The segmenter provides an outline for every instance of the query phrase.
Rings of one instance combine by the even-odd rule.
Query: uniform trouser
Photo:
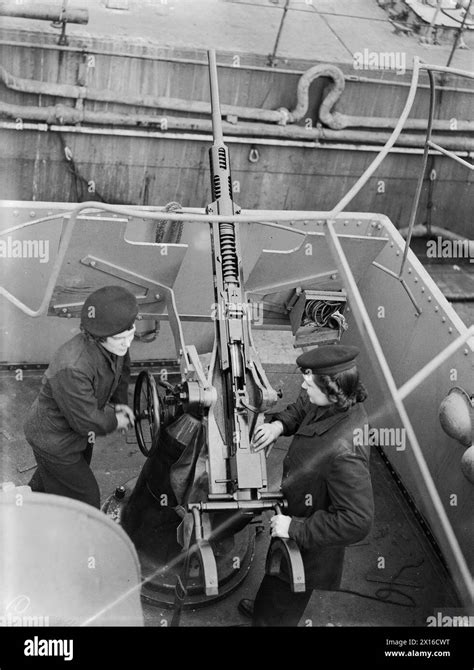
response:
[[[255,598],[253,615],[252,626],[265,627],[277,627],[284,626],[293,627],[297,626],[312,595],[312,589],[301,593],[292,593],[289,584],[276,577],[265,575]]]
[[[58,462],[53,462],[44,458],[36,451],[34,451],[38,466],[30,481],[29,485],[33,491],[59,495],[82,501],[100,509],[100,494],[97,482],[89,465],[92,457],[93,445],[89,443],[78,462],[72,464],[65,464]]]

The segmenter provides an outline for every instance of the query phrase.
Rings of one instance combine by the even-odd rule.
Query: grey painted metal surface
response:
[[[386,359],[398,388],[466,329],[464,325],[413,253],[409,252],[405,275],[408,286],[421,309],[419,315],[405,289],[396,279],[369,263],[359,281],[360,290]],[[474,561],[474,547],[471,524],[474,489],[460,469],[461,449],[441,429],[437,416],[440,403],[452,386],[461,386],[472,394],[474,357],[472,341],[459,349],[407,398],[405,406],[447,515],[471,572]],[[5,315],[2,338],[7,347],[2,356],[7,362],[36,361],[43,355],[47,360],[56,347],[76,330],[72,320],[42,317],[36,320],[26,317],[2,298],[2,309]],[[193,253],[185,255],[175,285],[179,312],[191,309],[194,314],[208,314],[212,306],[209,252],[203,223],[190,223],[182,239],[183,244],[192,240]],[[339,216],[335,226],[339,236],[354,235],[380,239],[383,245],[375,260],[395,273],[399,269],[404,242],[392,224],[382,216],[366,214],[345,214]],[[370,395],[371,424],[376,427],[403,427],[387,391],[380,385],[374,372],[375,361],[367,357],[367,351],[355,322],[349,317],[349,328],[342,340],[359,344],[363,352],[361,365]],[[263,247],[286,254],[308,237],[244,222],[240,226],[244,231],[242,249],[246,277],[257,264]],[[387,445],[386,453],[422,513],[431,507],[420,488],[410,455],[410,445]],[[112,233],[109,225],[105,238],[100,239],[105,229],[89,225],[89,236],[70,251],[70,279],[74,277],[86,244],[93,250],[108,241],[111,250],[116,246],[120,233]],[[185,325],[185,338],[203,352],[210,351],[213,324],[189,323]],[[175,358],[172,341],[160,336],[154,344],[133,344],[132,358],[149,357],[151,349],[158,358]],[[18,289],[31,300],[39,300],[47,278],[46,274],[32,286],[31,276],[17,272],[9,275]],[[14,203],[10,207],[3,202],[12,219],[20,221],[52,210],[53,204],[36,203],[36,210],[31,209],[33,203]],[[312,212],[312,220],[294,223],[294,227],[307,232],[322,232],[324,228],[324,212]],[[333,276],[316,279],[311,288],[326,289],[332,282],[341,287],[335,266]],[[271,298],[284,307],[283,293],[286,287],[272,287],[273,294],[260,295],[265,300]],[[154,271],[159,278],[159,265],[151,255],[139,270],[143,273]],[[142,239],[152,231],[144,226],[134,234]],[[45,226],[45,234],[52,231],[48,222],[37,226]],[[358,268],[357,257],[351,256],[350,263]],[[261,218],[270,221],[273,215],[267,212]],[[63,292],[75,288],[71,285],[63,284]],[[127,234],[133,239],[132,226]],[[62,205],[63,212],[72,206]],[[56,227],[53,239],[58,240]],[[125,224],[120,224],[122,236]]]
[[[3,548],[8,547],[8,551],[2,550],[0,557],[2,584],[0,603],[3,613],[20,619],[20,623],[9,623],[5,625],[36,626],[143,626],[143,612],[140,600],[141,576],[136,549],[123,529],[90,505],[62,496],[31,492],[29,487],[13,487],[7,491],[0,491],[0,539]]]

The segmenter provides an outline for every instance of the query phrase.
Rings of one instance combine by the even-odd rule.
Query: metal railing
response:
[[[422,63],[421,66],[427,70],[430,86],[430,98],[428,122],[421,168],[418,179],[415,196],[412,206],[408,227],[408,231],[405,248],[398,276],[401,281],[413,230],[420,199],[422,187],[425,175],[428,157],[430,148],[435,150],[452,159],[469,169],[474,170],[474,165],[466,161],[451,151],[444,148],[432,141],[432,132],[436,98],[436,88],[433,71],[445,72],[454,72],[458,75],[474,79],[474,74],[466,71],[451,71],[450,68]]]

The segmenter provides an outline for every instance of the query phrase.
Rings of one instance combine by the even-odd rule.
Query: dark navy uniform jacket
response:
[[[94,441],[95,436],[109,434],[117,428],[117,421],[113,407],[107,403],[127,404],[130,369],[129,353],[122,357],[112,354],[84,333],[80,333],[59,348],[43,377],[40,391],[30,410],[24,423],[25,435],[31,446],[45,458],[66,464],[76,463],[88,444]]]
[[[280,420],[284,426],[284,435],[295,435],[283,463],[282,491],[289,507],[282,513],[293,517],[289,529],[289,536],[296,541],[301,551],[305,569],[306,587],[312,589],[335,589],[340,586],[345,547],[366,537],[371,528],[374,514],[373,494],[369,469],[369,448],[365,446],[354,446],[354,430],[362,429],[367,420],[367,415],[360,402],[345,412],[336,411],[331,407],[318,407],[310,403],[306,393],[301,393],[296,402],[290,405],[283,411],[272,416],[272,420]]]

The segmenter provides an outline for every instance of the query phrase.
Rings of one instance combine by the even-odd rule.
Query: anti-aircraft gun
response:
[[[153,576],[160,575],[160,584],[167,583],[166,570],[176,568],[182,592],[193,569],[191,560],[196,558],[194,572],[207,596],[218,596],[219,582],[228,578],[220,574],[213,549],[221,553],[232,544],[232,537],[244,529],[255,516],[272,509],[278,513],[286,504],[280,491],[268,489],[266,454],[253,450],[252,435],[264,421],[264,413],[277,402],[278,394],[270,385],[252,341],[250,306],[244,294],[238,217],[240,210],[233,199],[229,152],[223,140],[215,52],[209,51],[211,101],[214,141],[210,151],[212,201],[206,213],[229,217],[229,221],[209,223],[214,283],[214,304],[210,306],[215,326],[215,340],[208,367],[205,372],[195,347],[185,345],[177,312],[170,321],[179,353],[181,383],[175,386],[158,381],[165,391],[160,400],[155,379],[149,371],[142,371],[137,379],[134,404],[137,437],[140,448],[149,457],[121,514],[121,522],[138,547],[148,556]],[[273,538],[267,557],[267,571],[276,574],[284,560],[293,591],[305,590],[304,571],[300,552],[293,540]]]

